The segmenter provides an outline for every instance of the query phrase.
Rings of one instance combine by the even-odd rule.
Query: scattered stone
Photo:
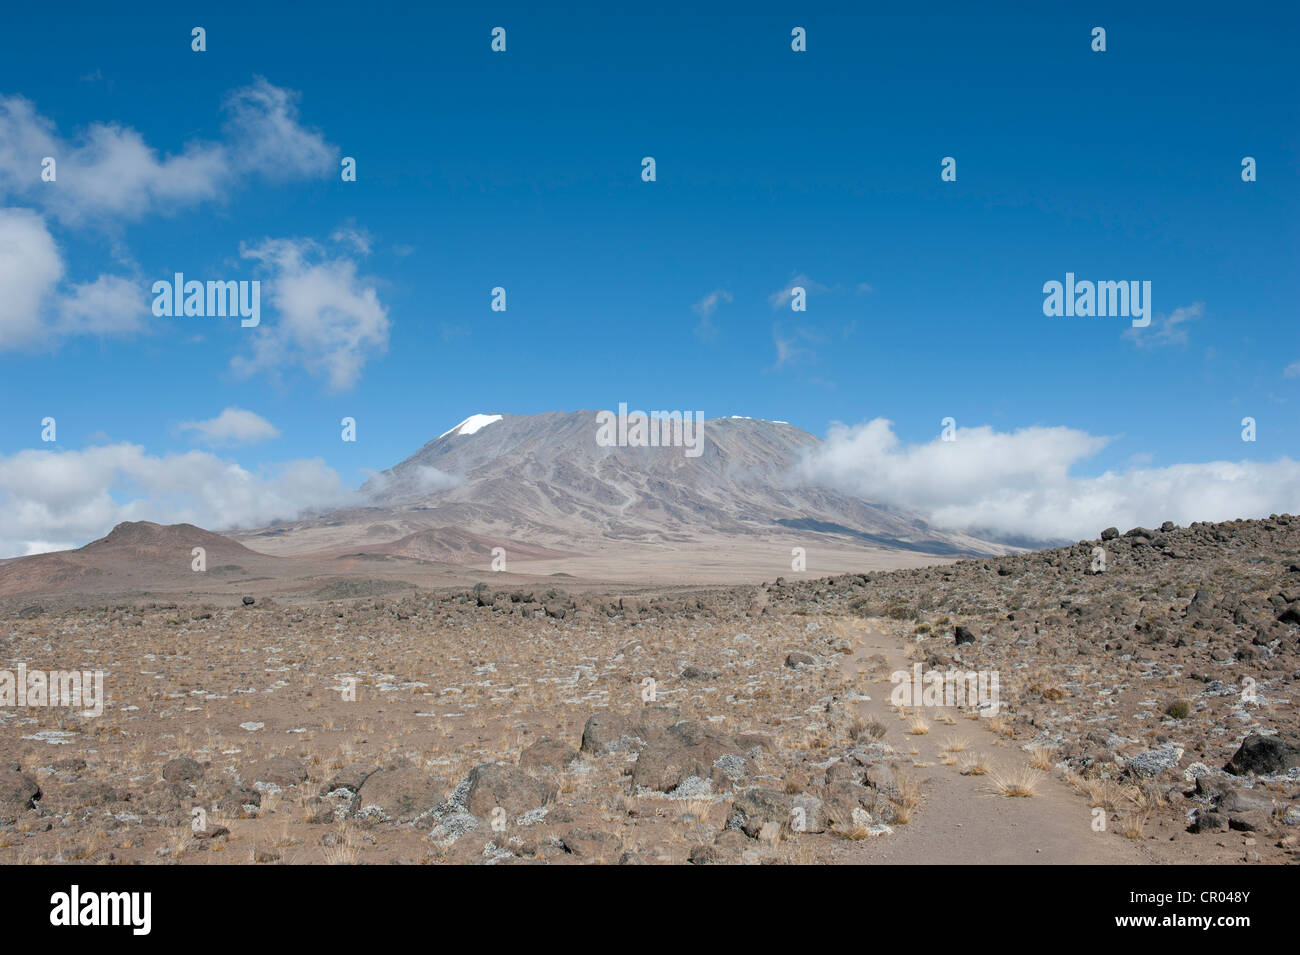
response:
[[[1250,774],[1261,775],[1270,775],[1284,773],[1300,764],[1300,745],[1278,736],[1267,736],[1252,734],[1245,738],[1239,748],[1224,768],[1228,772],[1238,776]]]
[[[1165,770],[1175,768],[1181,760],[1184,751],[1183,747],[1173,744],[1165,744],[1158,748],[1142,752],[1128,759],[1125,766],[1126,771],[1133,775],[1148,778],[1153,777]]]
[[[740,829],[751,838],[758,838],[765,823],[775,824],[783,834],[793,832],[791,825],[794,819],[795,796],[769,789],[754,787],[741,792],[731,804],[726,828]]]
[[[721,671],[715,668],[703,667],[692,664],[685,667],[682,671],[681,675],[682,679],[690,681],[703,680],[705,681],[718,679],[721,675]]]
[[[622,853],[622,841],[618,836],[604,831],[575,828],[562,837],[561,842],[566,852],[579,858],[592,859],[598,861],[610,861]]]
[[[191,831],[192,838],[199,840],[209,841],[229,836],[230,831],[227,827],[217,825]]]
[[[257,783],[270,783],[283,789],[298,785],[308,778],[308,772],[299,761],[290,757],[271,757],[247,775]]]
[[[509,818],[518,817],[529,811],[552,803],[558,789],[552,784],[540,780],[519,768],[499,763],[485,763],[474,767],[468,775],[465,808],[478,818],[489,818],[496,807],[502,807]]]
[[[199,780],[203,778],[204,772],[203,766],[194,759],[186,757],[179,757],[169,760],[162,769],[162,778],[167,781],[172,782]]]
[[[0,808],[24,810],[34,808],[35,801],[42,797],[42,791],[38,784],[28,776],[15,771],[0,771]]]
[[[1194,833],[1215,832],[1222,831],[1227,825],[1226,819],[1214,812],[1202,809],[1198,809],[1193,812],[1192,822],[1188,827],[1188,832]]]
[[[354,763],[336,772],[323,789],[322,795],[341,790],[347,791],[354,794],[359,793],[364,783],[370,776],[379,771],[379,767],[369,763]]]
[[[581,752],[599,755],[631,749],[638,750],[658,731],[677,722],[680,717],[676,707],[647,706],[626,714],[611,710],[602,710],[592,715],[585,725],[581,745]]]
[[[306,821],[310,824],[324,824],[333,822],[336,818],[336,809],[333,803],[316,796],[307,799],[304,805]]]
[[[655,734],[638,755],[632,776],[633,786],[664,792],[672,792],[692,778],[708,780],[714,788],[726,788],[747,776],[748,761],[742,754],[743,748],[732,738],[705,724],[694,721],[683,721]]]
[[[444,817],[440,823],[431,830],[428,836],[429,840],[444,846],[450,845],[465,835],[477,830],[479,823],[475,816],[467,812],[454,812]]]
[[[519,758],[519,766],[524,769],[541,770],[545,769],[558,770],[565,770],[578,759],[580,754],[569,746],[548,737],[543,737],[524,749]]]
[[[260,792],[250,787],[241,785],[228,788],[218,799],[216,805],[219,811],[229,816],[240,817],[247,814],[246,806],[260,807],[262,797]]]
[[[1228,825],[1230,830],[1246,832],[1263,832],[1271,829],[1269,815],[1261,811],[1253,810],[1230,814],[1228,818]]]
[[[408,823],[435,809],[444,801],[446,790],[445,782],[421,769],[413,767],[403,767],[378,771],[368,776],[358,792],[356,814],[374,816],[386,821]]]

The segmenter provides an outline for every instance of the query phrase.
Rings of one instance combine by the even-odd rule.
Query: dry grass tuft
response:
[[[960,760],[960,771],[961,775],[981,776],[989,773],[988,767],[982,758],[977,754],[972,754]]]
[[[949,753],[964,753],[969,747],[971,742],[969,738],[961,735],[954,734],[947,737],[943,745],[943,751]]]
[[[873,715],[865,719],[860,718],[855,721],[850,731],[851,738],[855,740],[868,739],[876,742],[886,735],[886,726],[877,716]]]
[[[1014,730],[1009,721],[1005,718],[1001,716],[989,717],[988,724],[988,728],[997,735],[1010,738],[1014,736]]]
[[[1145,825],[1149,817],[1149,812],[1141,810],[1133,810],[1120,815],[1120,832],[1127,839],[1140,839],[1143,835]]]
[[[906,824],[911,821],[913,812],[920,805],[921,797],[921,789],[920,782],[912,776],[900,772],[895,774],[894,780],[897,791],[897,797],[891,800],[894,810],[894,820],[898,825]]]
[[[1034,746],[1028,750],[1031,760],[1031,765],[1038,770],[1046,772],[1051,770],[1054,764],[1054,757],[1056,753],[1056,748],[1051,746]]]
[[[999,773],[992,773],[990,778],[999,794],[1008,797],[1026,798],[1032,797],[1038,784],[1042,779],[1044,773],[1031,767],[1026,767],[1003,774]]]

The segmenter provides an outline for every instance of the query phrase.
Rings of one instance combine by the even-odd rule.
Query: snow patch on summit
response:
[[[484,427],[502,419],[504,415],[489,415],[480,413],[472,415],[453,428],[441,434],[439,438],[455,433],[458,436],[472,435]]]

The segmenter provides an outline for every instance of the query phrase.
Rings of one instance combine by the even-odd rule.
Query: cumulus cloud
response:
[[[1182,523],[1264,516],[1276,512],[1300,512],[1300,464],[1284,457],[1274,462],[1213,462],[1109,471],[1096,477],[1072,477],[1070,469],[1096,455],[1111,439],[1064,427],[1033,427],[1002,434],[987,426],[957,429],[955,440],[903,446],[888,420],[877,419],[855,426],[834,425],[823,444],[807,453],[797,469],[799,478],[919,514],[936,526],[994,538],[1040,541],[1093,538],[1105,526],[1154,526],[1167,519]]]
[[[278,312],[278,323],[259,325],[250,352],[231,361],[235,371],[246,376],[262,371],[276,373],[291,365],[300,365],[312,374],[326,379],[331,390],[340,391],[355,385],[367,360],[386,351],[391,326],[386,307],[380,302],[374,280],[358,274],[357,262],[346,256],[332,256],[310,239],[269,239],[255,246],[241,246],[241,255],[255,260],[270,274],[266,283],[271,303]]]
[[[22,209],[0,209],[0,349],[26,344],[40,337],[44,330],[41,319],[43,304],[64,274],[62,257],[42,218],[34,212]]]
[[[90,282],[61,287],[66,270],[62,254],[42,216],[32,210],[0,207],[0,351],[54,342],[63,337],[79,334],[123,335],[140,331],[147,312],[146,298],[138,285],[118,276],[102,275]]]
[[[37,189],[41,184],[42,160],[48,156],[58,157],[60,150],[54,123],[37,113],[34,104],[22,96],[0,96],[0,196],[25,193]]]
[[[220,198],[252,174],[273,181],[326,176],[333,170],[339,150],[299,122],[297,95],[258,77],[251,85],[233,91],[226,99],[222,142],[191,142],[174,155],[162,155],[133,128],[115,123],[96,122],[69,140],[23,96],[0,96],[0,200],[18,199],[42,209],[0,208],[0,350],[56,343],[60,338],[81,334],[122,335],[141,331],[149,313],[141,283],[106,274],[79,284],[61,287],[66,271],[63,256],[47,224],[47,219],[69,225],[111,225]],[[47,156],[55,160],[55,181],[42,181],[43,162]],[[359,229],[347,233],[353,244],[368,241]]]
[[[199,440],[211,445],[222,446],[256,443],[280,436],[281,432],[267,420],[253,412],[231,406],[223,410],[217,417],[202,421],[183,422],[178,426],[180,430],[197,432]]]
[[[119,276],[102,275],[93,282],[73,285],[57,304],[56,332],[61,335],[95,334],[108,335],[129,335],[143,330],[145,316],[150,313],[148,303],[140,285]]]
[[[38,113],[33,103],[22,96],[0,96],[0,197],[18,197],[43,204],[62,221],[73,225],[87,219],[117,222],[217,199],[250,173],[275,182],[328,175],[334,168],[339,149],[299,122],[296,92],[276,87],[258,76],[252,84],[231,92],[225,100],[225,141],[193,141],[173,155],[161,155],[137,130],[114,122],[93,122],[76,139],[62,139],[52,122]],[[56,181],[41,181],[42,161],[46,156],[56,159]]]
[[[252,472],[236,463],[202,451],[155,456],[136,444],[118,443],[74,451],[25,450],[0,459],[0,556],[15,556],[82,545],[107,533],[119,522],[145,520],[167,523],[189,522],[215,531],[264,525],[273,521],[293,519],[306,511],[354,502],[354,492],[345,488],[337,474],[319,459],[298,460]]]

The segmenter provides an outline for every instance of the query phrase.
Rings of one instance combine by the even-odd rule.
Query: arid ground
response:
[[[1275,863],[1296,861],[1300,826],[1300,723],[1294,698],[1300,673],[1300,519],[1288,517],[1106,535],[1068,548],[872,573],[791,574],[756,585],[641,587],[482,573],[478,585],[420,586],[357,575],[296,592],[236,575],[246,596],[103,595],[7,598],[0,627],[0,669],[103,671],[106,701],[101,716],[50,706],[0,707],[0,862],[142,864],[261,863]],[[927,671],[997,674],[997,697],[954,706],[892,700],[891,673]]]

